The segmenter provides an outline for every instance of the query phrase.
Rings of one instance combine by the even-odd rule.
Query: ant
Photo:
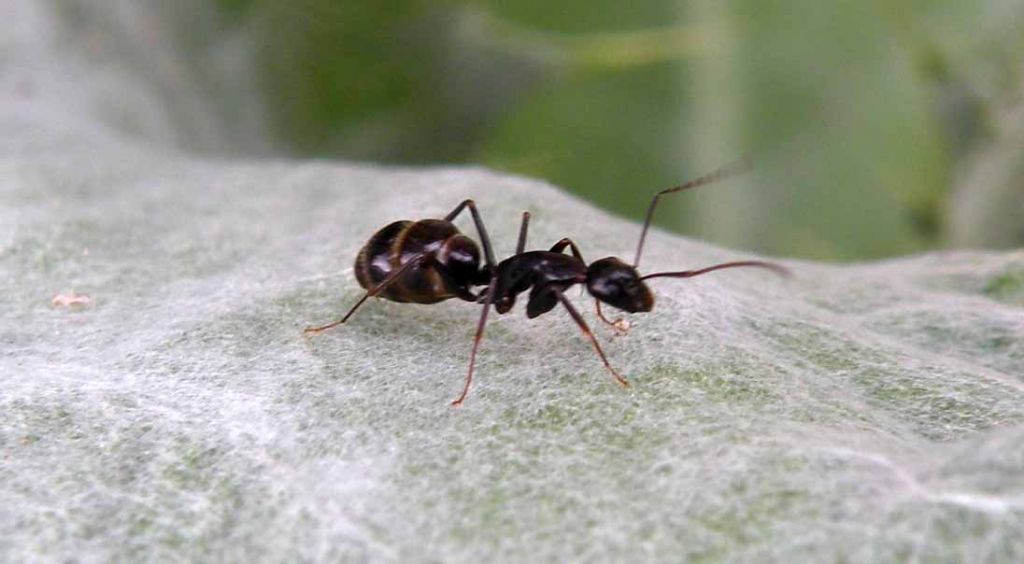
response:
[[[751,167],[749,159],[743,159],[681,185],[657,192],[649,205],[632,265],[616,257],[603,258],[588,265],[574,241],[564,237],[548,250],[525,251],[530,214],[523,212],[515,254],[496,264],[490,240],[473,200],[465,200],[442,219],[393,222],[375,233],[362,248],[356,258],[354,269],[358,282],[367,291],[341,319],[327,325],[305,329],[304,334],[318,333],[344,323],[369,297],[381,297],[392,301],[431,304],[453,298],[483,304],[471,351],[468,371],[462,393],[451,404],[458,407],[466,399],[472,380],[476,357],[491,307],[503,315],[511,310],[518,295],[529,290],[526,312],[530,319],[551,311],[558,303],[563,306],[590,342],[606,368],[620,385],[628,388],[630,383],[612,367],[588,324],[564,294],[572,286],[582,284],[594,299],[598,317],[620,333],[626,331],[623,322],[606,320],[600,309],[601,302],[630,313],[652,311],[654,296],[645,281],[655,278],[689,278],[722,269],[740,267],[761,267],[786,277],[788,270],[777,264],[761,261],[737,261],[718,264],[695,270],[664,272],[641,275],[637,270],[648,230],[660,197],[710,183],[748,171]],[[473,240],[460,232],[451,222],[468,207],[483,248],[484,266],[480,264],[480,250]],[[485,285],[486,289],[475,294],[472,287]]]

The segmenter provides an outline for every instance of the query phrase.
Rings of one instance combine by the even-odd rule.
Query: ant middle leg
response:
[[[630,326],[628,321],[622,318],[610,320],[604,316],[600,305],[600,301],[595,299],[595,306],[597,315],[600,320],[614,330],[617,337],[628,333]],[[567,246],[574,257],[585,264],[586,262],[577,246],[571,238],[563,238],[550,248],[550,252],[563,252]]]
[[[522,254],[525,250],[527,239],[527,234],[529,222],[531,216],[528,211],[524,211],[523,214],[515,254]]]
[[[497,284],[497,278],[491,280],[484,295],[483,302],[483,308],[478,323],[476,332],[472,346],[470,360],[464,387],[459,397],[450,404],[455,407],[460,406],[467,396],[472,381],[477,353],[484,334],[488,314],[494,300],[493,299]]]
[[[575,308],[563,294],[560,290],[552,289],[551,291],[566,309],[577,324],[587,339],[589,339],[603,363],[619,384],[625,387],[630,387],[629,382],[620,375],[610,364],[596,338],[583,318]]]

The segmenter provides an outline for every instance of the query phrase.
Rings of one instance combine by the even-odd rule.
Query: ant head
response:
[[[653,295],[635,268],[614,257],[608,257],[594,262],[588,267],[586,275],[586,283],[589,293],[599,300],[612,306],[631,313],[649,311],[653,308],[654,300]]]

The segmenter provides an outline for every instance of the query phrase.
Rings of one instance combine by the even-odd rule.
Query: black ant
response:
[[[654,278],[687,278],[726,268],[743,267],[762,267],[784,276],[789,272],[780,265],[762,261],[735,261],[692,270],[641,275],[637,270],[643,246],[660,196],[711,183],[750,170],[750,161],[744,159],[686,183],[657,193],[648,208],[632,266],[615,257],[604,258],[587,265],[573,240],[564,237],[547,251],[525,251],[530,214],[524,212],[514,255],[496,264],[490,241],[474,202],[466,199],[442,219],[394,222],[375,233],[358,253],[354,269],[358,281],[367,292],[340,320],[320,327],[306,328],[304,334],[317,333],[344,323],[370,297],[381,297],[392,301],[430,304],[453,298],[483,304],[474,339],[464,389],[452,405],[459,406],[466,397],[471,384],[476,357],[491,306],[500,314],[510,312],[519,293],[530,291],[525,313],[531,319],[548,312],[561,303],[591,343],[603,363],[619,384],[627,388],[630,384],[610,364],[587,323],[563,293],[572,286],[582,283],[594,298],[599,318],[620,332],[624,331],[623,324],[606,320],[600,309],[601,302],[630,313],[651,311],[655,298],[644,281]],[[467,207],[470,211],[483,247],[485,266],[480,265],[480,252],[475,242],[460,232],[451,222]],[[475,294],[471,287],[485,285],[487,289]],[[567,247],[572,255],[563,253]]]

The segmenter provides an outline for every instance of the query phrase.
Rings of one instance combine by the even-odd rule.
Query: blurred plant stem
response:
[[[667,201],[655,220],[659,225],[722,244],[763,252],[823,259],[862,259],[916,252],[943,245],[1009,244],[1022,238],[996,226],[1013,224],[1015,186],[1020,186],[1019,125],[1014,117],[1024,85],[1024,4],[1002,0],[912,0],[824,3],[814,0],[643,0],[627,4],[610,0],[431,1],[301,0],[216,0],[252,33],[275,143],[299,154],[408,164],[471,163],[545,179],[625,216],[640,219],[651,193],[743,156],[754,157],[755,173]]]
[[[1018,83],[998,81],[1011,86],[1000,88],[979,78],[957,61],[957,52],[967,50],[964,43],[943,44],[923,31],[923,19],[916,18],[910,2],[879,2],[880,11],[887,16],[897,39],[914,62],[914,70],[933,91],[932,108],[944,125],[945,139],[956,171],[950,191],[925,203],[929,220],[941,225],[943,242],[948,246],[974,248],[985,247],[1010,248],[1024,244],[1024,100],[1024,77]],[[1013,59],[1003,59],[1005,75],[1013,77]]]
[[[471,46],[494,48],[554,66],[618,70],[631,67],[681,59],[705,54],[716,47],[722,38],[720,30],[708,24],[671,26],[663,28],[616,32],[561,33],[522,25],[502,19],[480,6],[472,6],[462,10],[463,29]]]
[[[948,161],[935,117],[929,112],[928,91],[908,72],[909,64],[872,3],[821,4],[817,2],[770,0],[699,1],[689,5],[696,19],[717,19],[732,34],[716,58],[704,58],[687,79],[691,87],[690,105],[700,127],[691,128],[691,147],[701,147],[695,158],[707,167],[731,154],[752,154],[756,172],[745,184],[719,188],[696,197],[698,232],[711,239],[746,248],[824,258],[874,257],[919,251],[935,243],[936,235],[915,222],[916,202],[929,200],[947,189],[949,173]]]
[[[948,243],[955,247],[978,248],[1011,248],[1024,246],[1024,104],[998,121],[998,127],[992,138],[984,143],[963,163],[962,174],[958,180],[952,198],[948,200],[949,229],[947,235]]]
[[[743,139],[743,117],[740,111],[744,103],[740,90],[743,77],[738,75],[742,68],[738,59],[737,19],[726,2],[694,2],[687,6],[689,12],[685,17],[705,22],[720,31],[719,48],[695,62],[692,68],[678,76],[680,88],[693,111],[681,115],[677,125],[680,138],[690,141],[679,144],[688,154],[689,167],[678,166],[682,175],[687,170],[711,170],[723,163],[748,154],[750,145]],[[764,205],[766,187],[751,182],[753,175],[730,180],[727,184],[710,187],[692,195],[690,203],[678,201],[673,204],[678,208],[687,206],[694,210],[692,222],[697,234],[712,240],[734,244],[750,246],[750,242],[758,240],[759,223],[755,216]],[[754,153],[755,176],[765,165],[763,155]]]

